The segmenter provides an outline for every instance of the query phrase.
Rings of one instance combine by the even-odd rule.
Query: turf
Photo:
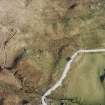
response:
[[[91,53],[89,54],[80,54],[77,58],[74,64],[73,65],[72,70],[68,76],[68,80],[65,81],[69,81],[66,83],[70,82],[69,83],[67,87],[67,90],[65,94],[66,97],[77,97],[79,98],[81,103],[83,104],[90,105],[97,105],[101,104],[104,105],[105,95],[104,85],[105,85],[104,83],[100,81],[100,74],[101,76],[104,71],[105,65],[105,53],[96,53],[96,54]]]

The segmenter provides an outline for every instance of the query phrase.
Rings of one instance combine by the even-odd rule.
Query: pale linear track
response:
[[[51,94],[51,92],[55,90],[57,88],[62,85],[63,80],[66,78],[67,74],[71,67],[72,62],[75,60],[76,56],[80,53],[94,53],[101,52],[105,52],[105,49],[88,49],[86,50],[82,49],[80,50],[79,50],[72,55],[70,60],[69,60],[65,66],[65,68],[63,74],[62,74],[60,79],[56,82],[54,86],[53,86],[49,89],[48,89],[44,95],[42,97],[42,105],[48,105],[47,102],[46,98],[47,99],[46,97]]]

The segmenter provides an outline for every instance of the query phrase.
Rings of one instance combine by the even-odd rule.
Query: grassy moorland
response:
[[[17,79],[23,88],[19,89],[20,93],[23,92],[24,96],[19,98],[20,102],[25,97],[30,96],[26,99],[33,105],[35,104],[38,105],[41,103],[41,97],[46,91],[49,88],[57,81],[63,72],[63,68],[67,61],[66,62],[67,57],[71,56],[76,50],[83,48],[87,49],[96,48],[104,48],[105,46],[105,0],[1,0],[0,3],[0,46],[0,65],[4,63],[4,60],[6,60],[6,68],[9,72],[13,74],[16,79]],[[57,91],[53,93],[54,97],[53,96],[49,96],[52,100],[55,96],[55,99],[58,99],[66,97],[68,98],[72,96],[77,96],[83,100],[82,102],[88,104],[99,103],[103,103],[104,93],[104,84],[100,82],[99,77],[103,72],[104,66],[104,54],[84,54],[80,55],[79,62],[75,63],[72,69],[72,72],[68,74],[67,81],[66,79],[62,88],[57,89]],[[55,105],[54,101],[58,101],[57,105],[61,103],[59,100],[53,100],[54,104]],[[3,42],[5,46],[5,51],[3,48]],[[12,34],[15,36],[11,38]],[[68,101],[66,104],[69,105]]]

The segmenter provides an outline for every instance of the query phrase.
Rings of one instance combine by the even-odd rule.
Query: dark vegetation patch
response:
[[[25,0],[25,7],[29,6],[32,1],[33,0]]]
[[[68,61],[72,58],[69,57],[67,57],[66,60]]]
[[[20,102],[22,103],[20,104],[25,105],[29,103],[29,101],[24,99]]]
[[[73,9],[79,4],[75,3],[71,5],[70,5],[68,9]]]
[[[11,69],[16,68],[17,65],[21,60],[24,56],[26,52],[26,49],[21,49],[23,50],[19,51],[17,55],[16,55],[12,64],[10,67],[6,67],[7,69]]]

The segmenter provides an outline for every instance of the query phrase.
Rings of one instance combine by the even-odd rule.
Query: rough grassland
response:
[[[70,76],[71,80],[69,80],[70,84],[68,85],[67,96],[69,96],[68,92],[69,94],[70,92],[71,96],[76,97],[74,96],[80,97],[81,101],[83,101],[84,104],[88,103],[89,104],[99,105],[101,102],[101,104],[104,103],[103,105],[105,104],[105,99],[104,86],[105,85],[100,82],[100,75],[104,72],[105,64],[105,54],[85,54],[78,60],[80,60],[79,64],[77,61],[76,65],[78,66],[74,67],[74,69],[75,70],[71,71],[71,75]]]
[[[67,57],[72,55],[76,50],[83,48],[105,48],[105,0],[0,0],[0,65],[2,65],[6,59],[5,69],[9,71],[8,76],[13,75],[16,80],[19,81],[20,88],[17,89],[19,92],[13,100],[12,99],[6,104],[5,101],[8,97],[3,97],[5,105],[12,105],[20,104],[20,102],[24,99],[28,100],[31,105],[41,105],[41,97],[46,91],[49,88],[58,80],[63,71],[64,64],[67,62],[66,59]],[[71,72],[68,76],[64,83],[63,88],[58,91],[53,93],[54,97],[49,96],[51,100],[52,98],[58,99],[66,97],[68,98],[72,96],[77,96],[84,100],[86,104],[90,104],[99,102],[97,103],[103,103],[104,94],[105,90],[102,85],[105,85],[99,81],[99,76],[104,67],[104,54],[91,54],[89,55],[80,55],[81,60],[74,65]],[[11,81],[8,79],[5,84],[8,86]],[[3,44],[4,43],[7,42],[4,50]],[[58,104],[60,104],[60,100],[57,100]],[[87,88],[86,92],[83,88]],[[53,100],[54,105],[55,105],[55,100]],[[12,34],[15,36],[11,38]],[[73,87],[71,89],[71,82]],[[13,83],[14,87],[17,86]],[[4,87],[1,86],[3,91]],[[78,76],[82,74],[84,76]],[[1,72],[1,77],[3,76]],[[75,87],[78,86],[79,88]]]
[[[63,86],[59,89],[56,90],[55,95],[54,94],[52,95],[56,96],[58,92],[58,99],[60,102],[60,99],[64,99],[69,102],[68,103],[68,104],[72,103],[68,100],[71,99],[74,97],[77,97],[78,103],[77,101],[78,105],[80,103],[84,105],[100,105],[98,104],[104,105],[105,103],[105,86],[104,82],[101,82],[100,79],[100,74],[101,76],[103,72],[104,74],[105,64],[105,53],[99,53],[93,54],[95,53],[85,54],[84,53],[79,55],[78,56],[75,61],[73,65],[72,64],[72,68],[69,73],[65,81],[64,82]]]

